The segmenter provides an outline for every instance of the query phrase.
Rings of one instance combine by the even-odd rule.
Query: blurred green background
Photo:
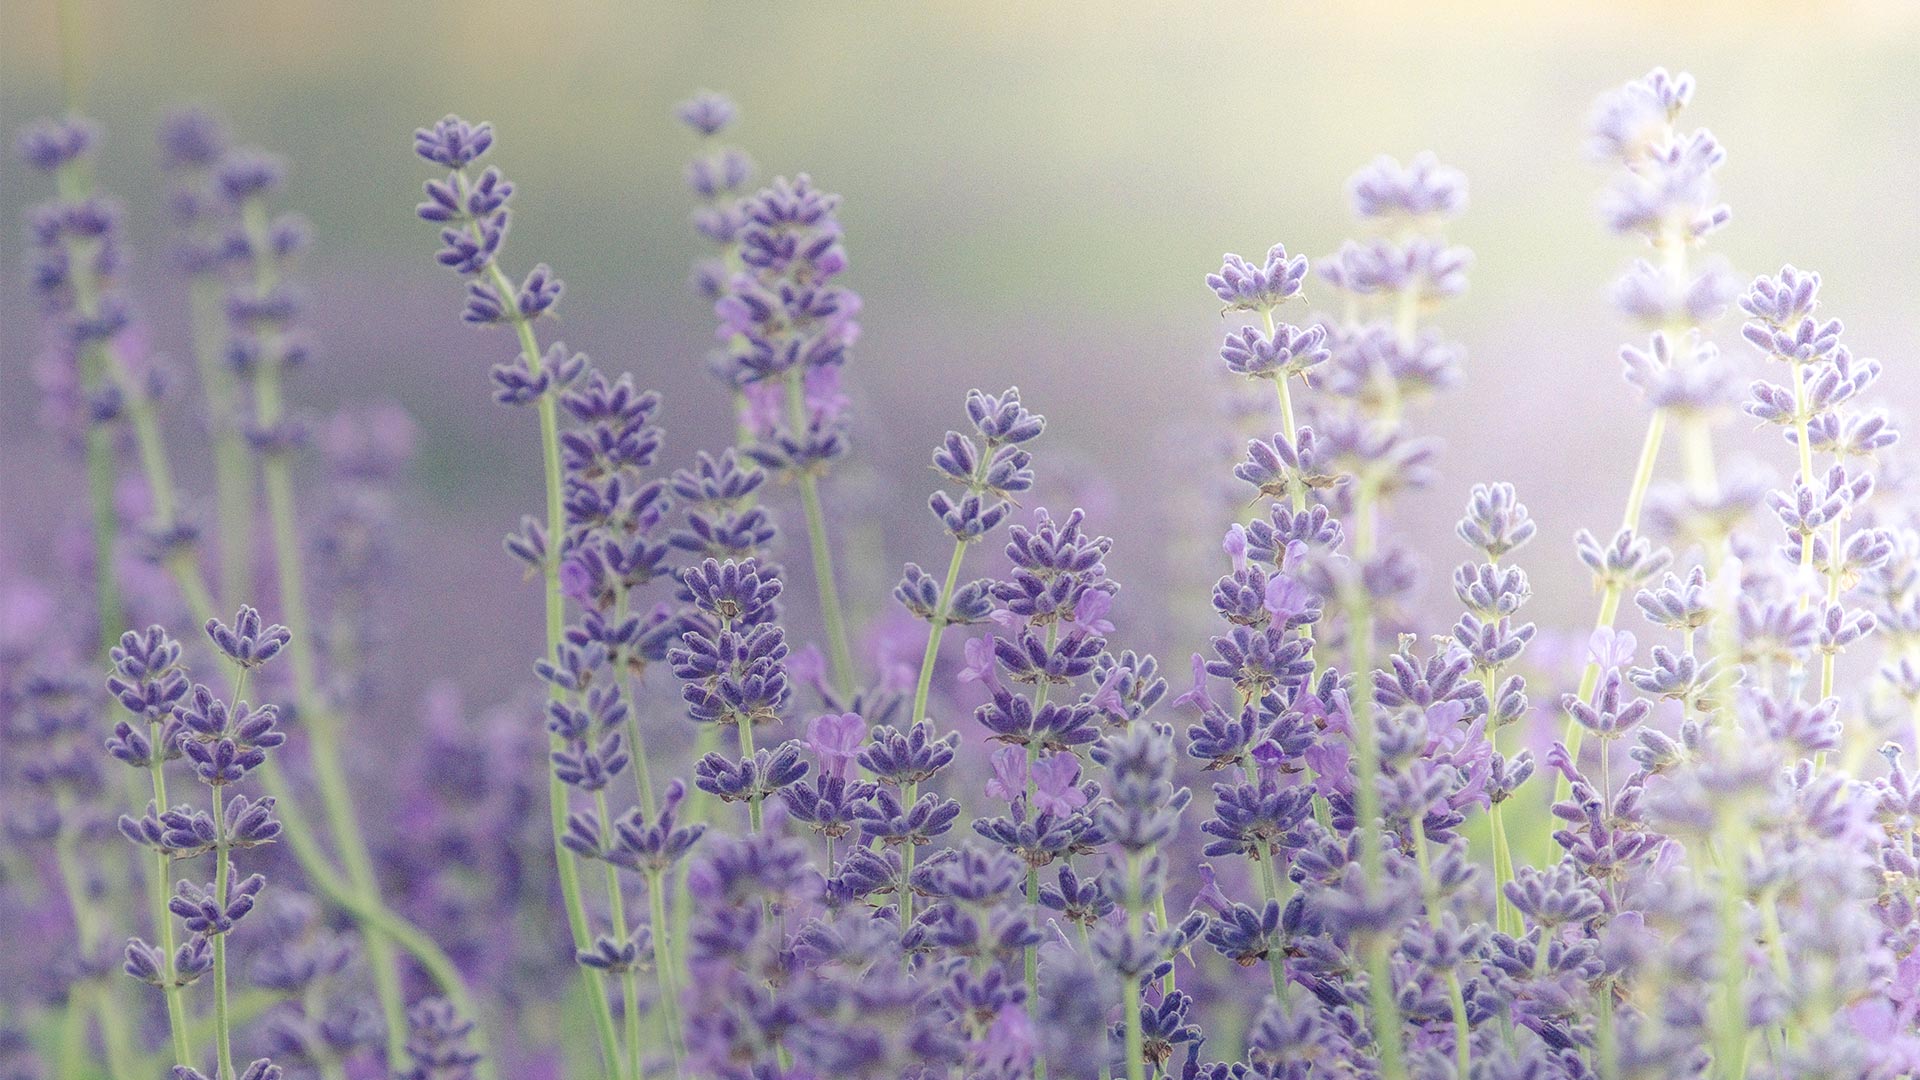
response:
[[[491,612],[486,594],[460,600],[476,561],[506,577],[494,538],[538,495],[523,419],[488,406],[484,373],[510,346],[457,325],[458,286],[431,264],[432,233],[410,215],[424,170],[408,148],[411,130],[451,110],[498,126],[497,161],[520,186],[508,267],[550,261],[569,284],[561,334],[665,391],[675,455],[727,440],[721,396],[696,372],[712,323],[685,285],[688,260],[705,252],[688,230],[681,167],[692,143],[668,110],[696,87],[728,91],[743,110],[733,137],[771,174],[804,170],[843,195],[852,284],[866,296],[865,333],[848,374],[863,412],[860,461],[843,483],[908,513],[925,495],[924,451],[953,422],[965,388],[1016,383],[1056,422],[1042,459],[1062,477],[1038,502],[1101,501],[1121,579],[1168,583],[1189,575],[1168,530],[1216,536],[1220,521],[1189,521],[1168,493],[1208,464],[1183,448],[1215,427],[1217,306],[1200,281],[1227,249],[1255,254],[1276,240],[1317,257],[1350,230],[1343,180],[1372,156],[1432,150],[1470,175],[1472,201],[1454,236],[1477,252],[1470,293],[1437,317],[1470,351],[1465,385],[1418,423],[1448,441],[1444,483],[1403,512],[1442,573],[1456,553],[1445,531],[1471,481],[1512,478],[1545,526],[1536,558],[1574,586],[1540,599],[1538,617],[1571,626],[1589,616],[1567,541],[1577,526],[1615,520],[1642,424],[1614,358],[1631,333],[1607,308],[1607,284],[1635,250],[1599,229],[1593,205],[1602,176],[1582,158],[1583,123],[1593,96],[1658,64],[1693,71],[1700,85],[1687,122],[1710,127],[1730,150],[1722,181],[1736,221],[1712,242],[1745,275],[1792,263],[1820,270],[1855,350],[1887,360],[1883,395],[1896,406],[1920,405],[1920,314],[1920,5],[1910,1],[1559,4],[1516,2],[836,4],[150,1],[83,4],[88,110],[110,128],[103,180],[128,200],[158,346],[180,355],[178,290],[160,271],[165,208],[153,174],[152,125],[173,102],[202,102],[228,115],[239,135],[294,160],[287,203],[313,217],[320,241],[308,274],[324,354],[302,391],[312,403],[391,395],[422,424],[419,573],[461,619]],[[31,425],[33,318],[18,284],[19,210],[42,191],[9,160],[0,189],[6,247],[0,453],[54,478],[71,468]],[[0,43],[5,128],[60,106],[58,51],[50,0],[6,0]],[[932,532],[849,574],[876,606],[905,557],[930,558]],[[17,523],[58,504],[60,484],[33,486],[10,472],[6,506]],[[1740,350],[1731,321],[1718,338]]]

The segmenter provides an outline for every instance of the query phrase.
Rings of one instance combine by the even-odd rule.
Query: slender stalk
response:
[[[937,601],[917,678],[909,728],[916,726],[927,717],[931,683],[964,557],[972,541],[957,537]],[[903,873],[897,902],[902,928],[911,921],[913,900],[909,881],[917,854],[915,845],[908,844],[903,853]],[[992,460],[993,448],[990,444],[981,455],[968,480],[969,490],[977,490]],[[917,796],[917,783],[905,787],[906,804],[910,807]]]
[[[253,595],[252,569],[254,501],[254,469],[239,427],[235,381],[221,353],[224,322],[220,282],[207,275],[199,275],[192,284],[190,306],[195,353],[209,418],[209,430],[214,452],[216,512],[219,525],[220,607],[232,607]]]
[[[1453,1029],[1457,1077],[1464,1079],[1470,1075],[1471,1057],[1470,1029],[1463,991],[1457,970],[1449,968],[1446,978]],[[1416,817],[1412,824],[1415,853],[1422,884],[1423,900],[1430,927],[1440,898],[1432,875],[1428,844],[1423,821]]]
[[[107,424],[94,421],[84,410],[114,373],[115,365],[104,344],[94,340],[81,349],[79,360],[83,394],[84,444],[94,546],[94,567],[99,640],[102,654],[112,648],[125,621],[116,573],[115,554],[119,524],[113,489],[115,448],[112,430]],[[68,239],[62,242],[70,270],[75,312],[89,323],[99,315],[100,285],[92,271],[92,244]],[[88,196],[91,185],[80,162],[64,166],[56,176],[57,191],[63,200],[77,201]]]
[[[1622,529],[1637,530],[1645,499],[1650,486],[1664,438],[1667,418],[1666,410],[1656,408],[1651,414],[1622,521]],[[1619,582],[1609,582],[1603,588],[1599,612],[1594,625],[1596,631],[1613,627],[1625,588]],[[1583,670],[1577,693],[1581,700],[1591,701],[1598,684],[1600,666],[1597,660],[1590,660]],[[1569,722],[1564,740],[1571,758],[1578,761],[1584,728]],[[1553,799],[1565,798],[1571,788],[1569,782],[1564,776],[1555,785]]]
[[[1725,854],[1721,860],[1719,965],[1720,993],[1710,1016],[1714,1074],[1732,1080],[1740,1080],[1746,1076],[1747,1012],[1744,990],[1747,939],[1743,917],[1745,886],[1743,867],[1747,837],[1745,821],[1738,812],[1722,816],[1719,833],[1725,841]]]
[[[168,899],[173,887],[171,859],[166,852],[155,850],[154,855],[154,870],[149,887],[151,916],[162,955],[161,974],[165,981],[163,991],[175,1064],[191,1064],[194,1060],[183,995],[184,988],[175,984],[175,939]],[[164,811],[170,806],[162,760],[156,758],[149,765],[153,795],[157,807]],[[161,745],[161,723],[149,721],[149,743],[156,748]]]
[[[750,761],[756,753],[751,721],[743,717],[736,725],[740,752],[743,761]],[[748,800],[749,820],[751,830],[755,833],[760,833],[762,826],[762,812],[760,796],[757,792],[750,793]]]
[[[1023,973],[1030,1015],[1037,1013],[1039,999],[1037,969],[1037,947],[1030,945],[1024,949]],[[1027,747],[1027,766],[1025,788],[1026,810],[1031,815],[1037,793],[1036,765],[1038,753],[1038,743],[1030,741]],[[1039,867],[1028,866],[1025,885],[1025,900],[1031,906],[1039,904]],[[1044,676],[1035,695],[1034,712],[1038,716],[1050,696],[1052,681]],[[1047,653],[1051,654],[1058,640],[1058,621],[1049,624],[1045,641]],[[1034,1067],[1034,1080],[1044,1080],[1047,1075],[1047,1059],[1036,1052]]]
[[[1284,434],[1290,446],[1297,441],[1297,426],[1288,377],[1284,374],[1274,380],[1282,421]],[[1295,511],[1305,510],[1306,506],[1306,490],[1296,477],[1294,482],[1289,485],[1292,504]],[[1271,308],[1262,312],[1267,336],[1271,338],[1277,329]]]
[[[545,393],[536,399],[545,482],[546,550],[542,568],[547,655],[556,655],[563,638],[565,601],[559,583],[559,550],[565,534],[564,490],[559,448],[558,411],[554,393]],[[568,926],[576,951],[587,948],[591,934],[581,893],[581,881],[577,858],[560,842],[567,828],[568,796],[565,785],[548,769],[549,813],[554,852]],[[607,1077],[617,1076],[621,1058],[607,994],[584,966],[579,974],[592,1008]],[[531,323],[510,305],[510,318],[530,372],[537,376],[542,371],[542,355]],[[496,261],[489,261],[486,270],[491,283],[502,297],[513,298],[517,290]],[[463,201],[469,188],[464,172],[454,173]],[[561,700],[565,694],[559,687],[549,685],[549,700]],[[478,222],[468,222],[476,241],[484,239]],[[550,749],[559,747],[559,736],[550,734]]]
[[[914,895],[911,883],[911,877],[917,854],[917,844],[909,842],[903,845],[902,856],[903,871],[897,888],[896,905],[899,916],[899,924],[903,931],[911,923]],[[902,787],[903,806],[910,810],[918,798],[918,782],[909,780]],[[910,957],[902,956],[903,964],[910,962]]]
[[[316,649],[306,599],[290,465],[284,454],[270,453],[262,460],[282,614],[296,644],[289,650],[296,704],[309,735],[316,783],[327,822],[352,888],[375,904],[379,895],[377,877],[352,798],[337,742],[337,720],[320,692],[314,661]],[[386,1024],[388,1065],[398,1067],[404,1063],[407,1026],[397,963],[391,940],[382,932],[365,936],[369,965]],[[282,411],[279,361],[263,362],[254,382],[257,420],[265,427],[279,422]]]
[[[267,794],[276,799],[276,813],[286,827],[283,836],[310,884],[361,924],[383,932],[414,957],[444,995],[466,1016],[478,1015],[455,963],[435,941],[375,899],[371,901],[354,893],[345,883],[343,872],[319,846],[317,829],[308,822],[292,788],[271,757],[257,773]],[[183,554],[163,564],[197,622],[204,623],[218,614],[197,562]],[[479,1068],[483,1076],[491,1076],[497,1065],[486,1051],[484,1030],[477,1027],[473,1038],[484,1054]],[[149,485],[156,488],[154,462],[142,457]]]
[[[1357,589],[1347,598],[1353,687],[1350,695],[1351,723],[1355,749],[1355,806],[1361,837],[1362,867],[1370,893],[1385,886],[1384,844],[1376,779],[1379,766],[1378,734],[1373,722],[1372,661],[1374,626],[1372,606]],[[1406,1080],[1400,1016],[1391,984],[1390,939],[1382,934],[1367,934],[1360,943],[1369,976],[1370,1016],[1383,1080]],[[1354,505],[1356,555],[1364,560],[1373,550],[1374,485],[1362,476]]]
[[[1141,987],[1138,978],[1123,976],[1123,1009],[1125,1052],[1129,1080],[1146,1080],[1146,1067],[1142,1021]],[[1126,855],[1124,904],[1127,929],[1130,936],[1138,936],[1142,929],[1140,855],[1130,851]]]
[[[629,967],[621,976],[628,1075],[637,1080],[643,1075],[641,1055],[639,1006],[637,988],[637,974]],[[623,893],[616,866],[611,862],[603,863],[609,900],[609,917],[613,928],[623,940],[630,936],[631,930],[627,920]],[[596,810],[602,835],[612,835],[612,817],[604,790],[595,791]]]
[[[1494,802],[1491,807],[1490,812],[1496,892],[1496,927],[1503,932],[1516,936],[1522,928],[1519,914],[1504,893],[1504,884],[1513,880],[1515,875],[1513,857],[1504,821],[1503,802]]]
[[[676,1076],[680,1071],[685,1052],[685,1037],[679,1011],[678,968],[673,946],[673,939],[666,913],[664,891],[664,873],[651,869],[647,875],[650,919],[653,936],[655,970],[660,1002],[663,1009]]]
[[[92,956],[101,946],[106,930],[89,894],[83,870],[75,849],[73,832],[63,823],[54,839],[56,862],[64,894],[73,917],[81,950]],[[117,984],[102,983],[94,987],[94,1008],[109,1069],[116,1076],[128,1075],[136,1055],[129,1039],[131,1029],[127,1024],[114,990]],[[57,795],[61,821],[70,820],[72,808],[69,796],[64,791]],[[84,1022],[78,1009],[71,1009],[72,1021],[81,1026],[81,1050],[84,1054]]]
[[[836,685],[842,694],[850,696],[856,688],[855,673],[848,641],[846,622],[837,585],[825,519],[818,488],[818,478],[810,468],[799,469],[798,482],[806,521],[814,571]],[[808,428],[803,381],[803,368],[797,365],[788,371],[786,378],[786,402],[790,429],[797,440]]]
[[[632,691],[627,674],[626,657],[623,650],[616,650],[611,661],[620,676],[622,686],[627,689],[628,717],[628,735],[631,746],[632,768],[636,783],[636,792],[642,812],[650,818],[655,814],[656,804],[652,782],[650,762],[646,749],[641,723],[637,697]],[[616,589],[615,621],[624,621],[629,611],[629,591],[624,585]]]
[[[1601,981],[1601,999],[1596,1017],[1596,1028],[1594,1054],[1595,1068],[1600,1080],[1619,1080],[1619,1059],[1618,1044],[1614,1024],[1614,983],[1610,976]]]
[[[951,609],[952,600],[969,542],[959,538],[955,543],[938,600],[918,675],[909,728],[916,725],[926,717],[930,693],[931,680]]]
[[[229,1010],[228,973],[226,950],[226,931],[212,935],[214,959],[215,1043],[218,1065],[218,1080],[237,1080],[238,1074],[234,1068]],[[225,827],[223,786],[217,784],[212,787],[213,815],[216,831],[215,851],[216,855],[215,878],[216,904],[224,910],[228,901],[228,879],[230,868],[230,853]]]
[[[1496,928],[1517,938],[1522,931],[1522,919],[1505,894],[1505,886],[1515,878],[1511,849],[1508,843],[1504,821],[1504,800],[1490,803],[1489,819],[1494,849],[1494,888]],[[1490,667],[1479,672],[1488,705],[1486,736],[1490,750],[1498,754],[1498,734],[1493,722],[1498,699],[1497,672]]]

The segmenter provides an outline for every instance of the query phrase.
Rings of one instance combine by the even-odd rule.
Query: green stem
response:
[[[175,1064],[192,1064],[194,1060],[183,998],[184,988],[176,984],[174,959],[175,939],[168,903],[173,886],[170,857],[163,851],[154,851],[154,870],[149,889],[152,920],[162,954],[163,991]],[[149,764],[153,796],[157,807],[163,812],[169,807],[163,761],[157,758]],[[161,745],[161,723],[149,721],[150,744],[157,748]]]
[[[626,658],[623,651],[616,650],[611,661],[620,678],[622,686],[627,689],[626,697],[628,706],[628,733],[637,795],[642,812],[649,818],[653,817],[656,809],[655,794],[653,789],[650,763],[644,740],[637,697],[628,681]],[[616,621],[624,621],[629,610],[629,590],[621,585],[616,592]]]
[[[1596,1021],[1596,1028],[1594,1054],[1596,1071],[1600,1080],[1619,1080],[1619,1058],[1617,1038],[1614,1025],[1615,1004],[1612,977],[1602,979]]]
[[[641,1056],[639,1008],[636,973],[629,967],[622,975],[623,1007],[628,1073],[634,1080],[639,1080],[643,1073]],[[613,928],[623,941],[629,938],[631,930],[627,920],[623,895],[616,865],[609,862],[603,864],[609,901],[609,917]],[[612,818],[604,790],[595,791],[596,810],[602,835],[612,835]]]
[[[85,450],[94,544],[96,599],[99,622],[100,649],[103,655],[112,648],[125,622],[114,559],[119,524],[113,490],[115,452],[113,434],[108,424],[96,422],[84,412],[105,382],[113,378],[115,366],[103,343],[89,343],[80,354],[85,431]],[[75,311],[84,320],[91,321],[99,314],[99,283],[92,272],[93,245],[69,239],[62,242],[70,272]],[[64,167],[55,178],[61,198],[74,202],[86,197],[92,185],[83,164],[77,162]]]
[[[1297,442],[1297,427],[1288,376],[1283,373],[1274,380],[1285,436],[1290,446]],[[1296,476],[1289,486],[1292,505],[1296,512],[1306,508],[1306,490],[1302,478]],[[1266,333],[1270,339],[1277,330],[1271,308],[1263,312]]]
[[[65,896],[72,913],[81,949],[89,956],[99,952],[106,930],[89,894],[85,876],[76,853],[73,832],[63,824],[54,838],[56,862]],[[94,1007],[109,1068],[115,1076],[127,1075],[136,1056],[129,1039],[130,1028],[125,1021],[115,989],[118,984],[100,983],[94,987]],[[63,791],[58,796],[62,821],[72,820],[70,797]],[[77,1009],[72,1009],[73,1020],[85,1027]],[[84,1030],[81,1047],[84,1052]]]
[[[955,543],[932,621],[917,680],[909,729],[925,719],[929,701],[931,680],[951,609],[952,600],[969,542],[960,538]]]
[[[679,1011],[679,997],[677,983],[678,971],[670,925],[666,913],[664,891],[664,874],[659,870],[651,870],[646,873],[656,976],[661,1005],[664,1013],[674,1065],[675,1075],[679,1075],[685,1051],[685,1038]]]
[[[917,844],[910,842],[903,845],[902,853],[903,869],[897,889],[896,905],[899,916],[899,925],[903,933],[911,923],[913,907],[913,894],[911,879],[917,853]],[[914,781],[909,781],[902,785],[902,805],[910,811],[918,799],[918,784]],[[902,956],[903,963],[910,962],[910,957]]]
[[[1146,1080],[1142,1017],[1141,987],[1139,979],[1124,975],[1123,996],[1125,1053],[1129,1080]],[[1141,882],[1140,855],[1129,850],[1126,855],[1124,904],[1127,929],[1130,937],[1137,937],[1142,931],[1142,915],[1140,902]]]
[[[547,656],[555,656],[564,636],[564,600],[559,581],[559,552],[565,536],[564,490],[559,450],[559,423],[554,393],[541,394],[536,401],[545,481],[546,551],[542,566]],[[561,842],[567,828],[568,798],[566,786],[548,769],[550,827],[567,922],[576,950],[586,949],[591,937],[583,900],[578,860]],[[607,1077],[618,1075],[620,1056],[610,1005],[603,988],[583,966],[579,974],[592,1007]],[[513,311],[513,326],[530,371],[537,376],[542,368],[542,356],[532,324]],[[501,297],[515,297],[516,288],[496,262],[489,261],[486,274]],[[559,700],[565,695],[558,686],[548,686],[549,700]],[[455,174],[463,199],[468,189],[464,172]],[[478,222],[468,222],[476,241],[483,238]],[[559,747],[559,736],[550,734],[550,750]]]
[[[227,933],[212,934],[214,959],[215,1041],[219,1075],[215,1080],[238,1080],[232,1056],[226,948]],[[216,829],[215,851],[216,855],[215,880],[216,904],[224,909],[227,903],[230,854],[225,830],[223,786],[215,785],[212,791],[214,821]]]
[[[1736,813],[1723,817],[1719,834],[1725,842],[1719,893],[1720,939],[1719,946],[1720,994],[1711,1018],[1714,1073],[1730,1080],[1740,1080],[1746,1075],[1745,1062],[1748,1030],[1746,1003],[1744,994],[1746,938],[1743,921],[1745,893],[1743,865],[1747,837],[1745,821]]]
[[[1023,971],[1030,1017],[1037,1018],[1039,1000],[1037,970],[1037,947],[1029,945],[1024,950]],[[1037,791],[1036,765],[1038,753],[1038,742],[1029,741],[1027,748],[1027,765],[1025,791],[1027,813],[1032,814]],[[1026,873],[1025,898],[1029,906],[1038,906],[1039,881],[1038,868],[1030,866]],[[1052,679],[1043,675],[1035,696],[1034,713],[1038,716],[1050,697]],[[1051,654],[1057,642],[1059,623],[1049,622],[1045,641],[1047,653]],[[1044,1080],[1047,1075],[1047,1060],[1037,1054],[1034,1064],[1034,1080]]]
[[[818,488],[818,478],[810,467],[798,469],[798,482],[806,521],[815,577],[836,685],[843,695],[851,696],[857,687],[844,614],[837,585],[825,519]],[[804,369],[797,365],[788,371],[786,379],[786,401],[790,431],[796,440],[801,439],[808,428],[803,381]]]
[[[190,301],[194,348],[207,408],[214,453],[215,485],[219,541],[221,607],[233,607],[253,595],[252,571],[254,500],[254,471],[238,422],[238,402],[233,375],[220,351],[225,326],[220,281],[204,274],[193,281]]]
[[[1496,928],[1517,938],[1523,929],[1520,915],[1505,894],[1505,886],[1514,879],[1514,865],[1504,823],[1503,801],[1490,803],[1489,817],[1494,849],[1494,887]],[[1493,668],[1481,670],[1481,680],[1488,705],[1486,735],[1490,750],[1498,754],[1498,733],[1494,724],[1498,698],[1498,674]]]
[[[1385,887],[1384,845],[1376,779],[1379,768],[1379,753],[1373,715],[1372,660],[1374,621],[1370,600],[1356,588],[1347,600],[1353,688],[1350,694],[1351,720],[1355,749],[1354,796],[1361,842],[1362,867],[1370,894]],[[1361,946],[1369,976],[1370,1018],[1384,1080],[1406,1080],[1400,1016],[1392,988],[1388,935],[1374,933],[1363,936]],[[1364,476],[1360,481],[1354,509],[1356,554],[1364,560],[1373,550],[1373,515],[1376,493],[1372,483]]]
[[[755,753],[754,738],[750,719],[742,717],[736,724],[739,748],[743,762],[751,760]],[[750,794],[748,799],[749,821],[751,829],[754,833],[760,833],[762,826],[762,814],[760,797],[757,790]]]
[[[435,941],[375,899],[370,902],[346,886],[343,873],[318,844],[318,830],[308,821],[289,783],[271,757],[257,773],[267,794],[276,799],[276,813],[285,827],[282,834],[310,884],[362,926],[384,933],[415,958],[440,990],[464,1016],[478,1016],[455,963]],[[174,558],[165,564],[196,622],[204,623],[218,614],[199,568],[190,558]],[[496,1065],[486,1049],[485,1029],[477,1028],[473,1037],[484,1056],[479,1068],[483,1076],[491,1076]]]
[[[1513,857],[1505,826],[1502,801],[1493,803],[1490,810],[1496,890],[1496,926],[1501,931],[1517,937],[1523,929],[1518,911],[1504,893],[1504,884],[1514,880],[1515,872]]]
[[[337,721],[320,693],[314,658],[318,648],[307,606],[290,465],[285,454],[269,452],[262,461],[283,619],[296,644],[288,651],[293,674],[295,703],[310,739],[312,766],[325,817],[353,890],[372,904],[380,904],[378,883],[339,752]],[[390,1067],[398,1069],[407,1061],[405,1005],[392,941],[384,933],[366,934],[367,958],[386,1025],[387,1060]],[[268,428],[281,420],[280,363],[276,357],[264,361],[254,381],[257,421]]]
[[[1645,499],[1654,473],[1665,432],[1666,414],[1665,409],[1655,409],[1651,414],[1623,516],[1622,529],[1637,530]],[[1610,628],[1616,619],[1624,588],[1620,582],[1609,582],[1604,586],[1599,612],[1595,622],[1595,630]],[[1598,683],[1601,668],[1596,660],[1590,660],[1584,669],[1577,693],[1581,700],[1590,701]],[[1578,761],[1584,728],[1569,721],[1564,740],[1572,760]],[[1556,801],[1566,797],[1570,790],[1570,783],[1564,776],[1556,783],[1552,797]]]

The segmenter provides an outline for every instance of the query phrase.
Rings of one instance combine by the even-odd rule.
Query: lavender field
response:
[[[733,5],[202,5],[34,0],[3,16],[0,336],[0,1077],[373,1080],[974,1078],[1488,1080],[1920,1077],[1920,482],[1904,432],[1920,402],[1920,93],[1920,19],[1897,3],[1557,12],[1502,4],[891,10]]]

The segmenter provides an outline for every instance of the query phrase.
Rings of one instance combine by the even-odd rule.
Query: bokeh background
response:
[[[431,263],[432,231],[411,215],[424,168],[410,153],[410,131],[451,110],[498,126],[497,161],[520,185],[509,266],[549,261],[569,283],[562,332],[569,343],[665,392],[672,461],[729,440],[723,397],[699,370],[713,324],[685,282],[696,254],[680,172],[692,143],[670,106],[701,86],[733,94],[744,117],[732,134],[770,175],[804,170],[839,193],[866,331],[848,373],[860,414],[857,459],[831,484],[843,524],[843,580],[857,610],[879,611],[904,559],[937,560],[942,540],[921,515],[927,449],[957,418],[965,389],[1016,384],[1054,423],[1041,451],[1041,504],[1086,503],[1119,543],[1111,565],[1139,599],[1118,611],[1124,630],[1179,656],[1201,640],[1205,604],[1186,591],[1215,575],[1220,526],[1179,492],[1214,482],[1225,467],[1206,451],[1220,430],[1217,305],[1200,280],[1228,249],[1256,255],[1274,241],[1318,257],[1350,231],[1343,180],[1371,156],[1432,150],[1471,177],[1472,203],[1453,236],[1477,252],[1470,293],[1437,318],[1470,352],[1464,385],[1418,422],[1446,442],[1444,482],[1399,512],[1443,575],[1457,553],[1445,532],[1473,480],[1512,479],[1544,526],[1528,563],[1541,583],[1535,618],[1570,628],[1591,617],[1569,540],[1579,525],[1612,526],[1643,423],[1614,358],[1630,333],[1605,301],[1609,280],[1635,251],[1597,226],[1599,174],[1582,159],[1583,120],[1594,95],[1658,64],[1691,70],[1701,84],[1688,120],[1714,129],[1731,155],[1721,175],[1736,220],[1713,244],[1746,274],[1793,262],[1826,275],[1825,299],[1858,350],[1887,360],[1886,401],[1920,407],[1920,41],[1920,6],[1908,1],[1557,4],[1511,2],[838,4],[149,0],[84,4],[85,105],[110,130],[101,181],[127,201],[140,261],[135,279],[156,349],[186,357],[184,286],[167,274],[152,128],[169,105],[196,101],[226,114],[239,136],[293,159],[287,205],[311,216],[320,240],[306,273],[321,352],[294,392],[316,410],[368,397],[398,400],[419,423],[419,461],[407,495],[402,651],[387,661],[407,678],[453,677],[481,702],[524,688],[537,643],[536,597],[499,549],[498,536],[540,499],[531,416],[491,406],[485,373],[511,346],[458,324],[459,286]],[[77,490],[78,467],[36,423],[31,365],[39,334],[19,276],[20,210],[43,192],[9,159],[0,177],[0,540],[15,565],[41,565]],[[61,107],[60,67],[51,0],[9,0],[0,10],[0,128]],[[174,417],[188,484],[208,491],[190,417]]]

